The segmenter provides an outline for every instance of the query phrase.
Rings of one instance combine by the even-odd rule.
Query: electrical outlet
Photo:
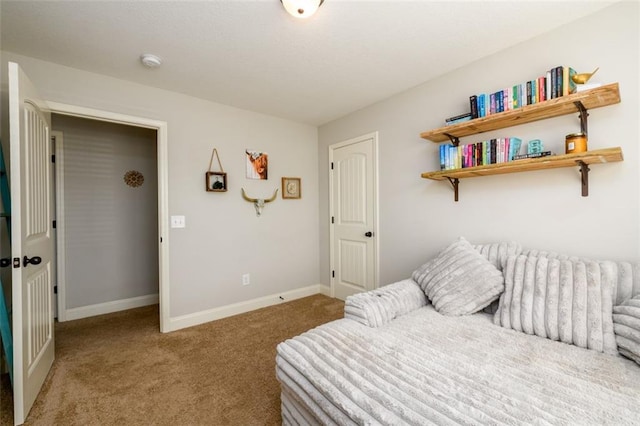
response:
[[[247,273],[242,275],[242,285],[244,285],[245,286],[250,284],[250,274]]]

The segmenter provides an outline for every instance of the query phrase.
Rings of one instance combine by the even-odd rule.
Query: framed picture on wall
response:
[[[224,172],[206,172],[206,192],[227,192],[227,174]]]
[[[246,175],[247,179],[253,179],[264,180],[268,179],[268,154],[264,152],[253,150],[245,149],[246,161]]]
[[[282,177],[282,199],[301,199],[301,178],[295,177]]]

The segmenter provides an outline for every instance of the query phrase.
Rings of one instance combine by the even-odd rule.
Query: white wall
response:
[[[157,89],[2,51],[2,69],[6,69],[8,60],[19,63],[46,100],[164,121],[168,122],[169,164],[169,215],[186,215],[186,228],[170,230],[170,314],[173,318],[319,284],[318,257],[318,202],[317,131],[314,127],[222,105],[172,92]],[[277,200],[266,206],[261,218],[256,217],[253,206],[241,198],[240,188],[244,186],[251,197],[268,197],[281,185],[280,176],[298,176],[302,178],[303,196],[302,200]],[[205,192],[204,178],[214,146],[218,151],[228,177],[229,192],[224,193]],[[245,148],[260,150],[269,153],[269,179],[265,181],[249,181],[245,179]],[[245,273],[251,273],[251,285],[242,287],[240,276]]]
[[[63,132],[62,143],[63,160],[56,163],[64,186],[62,205],[64,225],[57,232],[64,231],[65,308],[70,309],[158,294],[159,290],[158,269],[158,240],[157,200],[158,188],[157,177],[156,130],[53,114],[52,129]],[[127,186],[122,176],[129,170],[139,171],[144,177],[143,185],[136,187]]]
[[[319,128],[320,214],[320,266],[322,283],[329,283],[328,235],[328,145],[374,131],[380,131],[380,285],[407,277],[414,269],[457,237],[462,235],[473,242],[516,240],[526,246],[584,256],[637,261],[640,255],[639,202],[640,181],[638,151],[639,39],[638,2],[622,2],[590,16],[477,62]],[[468,111],[468,96],[483,92],[487,93],[543,75],[545,71],[559,65],[572,66],[581,73],[601,67],[593,81],[619,82],[622,102],[617,105],[589,111],[589,147],[593,149],[622,146],[625,162],[591,166],[589,198],[581,197],[578,171],[571,168],[461,180],[459,203],[453,202],[453,191],[448,183],[421,179],[421,172],[438,170],[438,145],[419,138],[420,132],[443,126],[445,118]],[[548,149],[563,154],[565,134],[579,131],[579,121],[575,114],[462,139],[464,144],[493,137],[520,136],[524,141],[541,138]]]

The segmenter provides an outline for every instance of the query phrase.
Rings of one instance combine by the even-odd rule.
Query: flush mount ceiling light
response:
[[[313,15],[323,3],[325,0],[280,0],[284,7],[287,12],[291,15],[297,18],[307,18]]]
[[[143,64],[144,65],[149,68],[159,68],[162,63],[161,59],[158,56],[150,54],[144,54],[142,55],[141,55],[140,59]]]

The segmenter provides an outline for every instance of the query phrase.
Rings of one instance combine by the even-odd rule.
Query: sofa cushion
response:
[[[445,315],[466,315],[479,311],[498,298],[504,287],[504,280],[501,272],[488,260],[473,248],[471,244],[463,238],[459,238],[436,257],[423,265],[413,272],[412,277],[431,301],[437,311]]]
[[[509,256],[522,254],[523,248],[519,243],[511,241],[512,242],[502,242],[473,245],[474,249],[476,250],[494,265],[498,270],[503,271],[504,267]]]
[[[613,321],[615,334],[619,352],[623,355],[631,359],[640,364],[640,295],[639,295],[613,308]]]
[[[504,271],[505,283],[505,290],[500,299],[499,308],[494,317],[494,322],[499,325],[519,331],[610,354],[617,354],[617,348],[614,334],[612,317],[614,276],[608,268],[601,268],[600,262],[567,258],[563,260],[521,255],[509,257]]]

